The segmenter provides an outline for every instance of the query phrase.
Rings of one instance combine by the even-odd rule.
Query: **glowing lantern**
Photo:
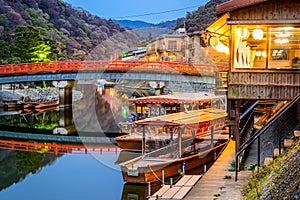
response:
[[[252,34],[254,39],[257,40],[261,40],[263,37],[263,30],[259,28],[255,28],[257,29],[254,29]]]

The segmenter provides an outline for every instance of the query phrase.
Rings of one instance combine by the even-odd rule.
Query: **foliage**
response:
[[[74,8],[69,4],[63,1],[51,0],[24,0],[20,1],[0,0],[0,47],[5,47],[0,54],[0,63],[32,62],[53,60],[80,59],[84,59],[88,56],[98,59],[108,59],[112,56],[107,54],[103,55],[99,52],[93,50],[100,45],[106,48],[113,49],[112,54],[117,55],[125,48],[130,47],[134,41],[142,41],[143,39],[136,31],[126,30],[111,20],[107,20],[91,14],[81,8]],[[111,36],[115,36],[116,40],[113,42],[110,41]],[[125,47],[120,48],[119,41]],[[96,55],[91,56],[91,52]],[[106,43],[107,40],[110,42]]]
[[[216,14],[216,7],[217,5],[227,1],[229,0],[210,0],[205,6],[201,6],[195,11],[191,12],[187,12],[186,19],[176,26],[176,29],[181,27],[185,27],[188,32],[203,30],[210,24],[215,21],[217,17]]]
[[[17,160],[16,165],[19,172],[26,173],[26,174],[31,173],[35,173],[41,168],[41,164],[44,159],[45,155],[45,154],[29,152],[17,151],[16,154],[16,158]]]
[[[282,154],[274,160],[275,161],[270,162],[268,166],[264,165],[258,168],[258,169],[248,183],[243,189],[245,195],[245,199],[288,199],[291,197],[295,197],[300,195],[299,187],[300,183],[299,163],[300,157],[300,140],[298,140],[292,147],[288,149]]]

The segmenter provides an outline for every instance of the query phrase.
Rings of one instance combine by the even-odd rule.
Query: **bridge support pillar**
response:
[[[53,130],[53,134],[57,134],[66,135],[73,133],[77,130],[76,129],[73,122],[73,117],[71,105],[72,105],[72,90],[75,81],[53,81],[54,86],[59,88],[59,111],[60,117],[59,122],[59,126],[57,127]]]
[[[57,134],[66,135],[76,132],[76,129],[74,125],[73,120],[72,108],[70,106],[68,107],[60,107],[59,110],[59,126],[57,127],[53,130],[53,134]]]
[[[64,107],[71,106],[72,104],[72,89],[74,85],[75,81],[53,81],[53,84],[54,86],[59,88],[59,107]]]

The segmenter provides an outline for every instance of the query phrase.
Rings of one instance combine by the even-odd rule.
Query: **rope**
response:
[[[150,165],[148,163],[148,166],[151,171],[158,181],[159,180],[161,183],[162,181],[152,169]],[[181,178],[183,177],[181,172],[180,175],[176,180],[173,181],[176,182]],[[167,183],[168,184],[169,183],[170,185],[170,182],[165,182],[167,181],[163,182],[166,184]]]

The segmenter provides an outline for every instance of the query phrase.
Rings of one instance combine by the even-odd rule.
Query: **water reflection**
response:
[[[45,143],[34,141],[0,140],[0,199],[75,199],[121,199],[123,185],[124,183],[120,171],[111,168],[101,162],[96,158],[100,158],[108,162],[114,163],[119,155],[119,149],[112,146],[87,146],[76,144]],[[57,151],[51,150],[56,146],[59,150]]]

